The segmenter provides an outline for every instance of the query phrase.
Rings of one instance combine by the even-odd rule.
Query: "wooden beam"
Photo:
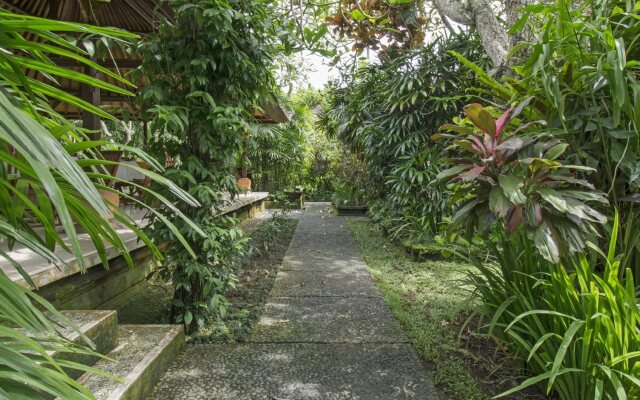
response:
[[[49,0],[48,3],[49,10],[48,11],[48,18],[53,20],[57,20],[59,19],[58,6],[58,1],[56,0]]]
[[[142,60],[130,59],[105,59],[103,60],[94,60],[97,64],[103,67],[110,68],[138,68],[141,64]],[[51,60],[58,66],[67,68],[72,67],[84,67],[84,65],[72,59],[55,57]]]
[[[148,120],[146,119],[144,119],[143,124],[143,146],[145,146],[146,147],[148,139],[149,131]]]
[[[128,1],[128,6],[132,8],[136,14],[146,21],[146,23],[151,27],[150,31],[153,31],[153,16],[149,16],[149,14],[144,12],[144,11],[143,7],[141,7],[138,1]]]
[[[30,14],[25,10],[24,10],[9,2],[4,0],[0,0],[0,5],[1,7],[9,10],[14,12],[18,14]]]

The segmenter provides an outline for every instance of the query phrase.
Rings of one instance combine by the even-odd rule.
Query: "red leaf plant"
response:
[[[606,223],[606,217],[589,204],[598,203],[602,208],[608,205],[606,197],[581,176],[594,171],[589,167],[563,164],[561,158],[568,145],[552,137],[539,128],[545,125],[544,121],[525,122],[519,117],[529,100],[506,110],[495,120],[490,110],[477,103],[466,106],[464,110],[466,117],[457,124],[445,124],[439,129],[454,132],[450,134],[439,133],[432,137],[437,140],[446,139],[453,141],[447,150],[451,157],[443,160],[451,166],[438,174],[438,180],[447,182],[454,191],[453,201],[459,206],[452,220],[449,230],[464,230],[468,236],[477,233],[488,233],[496,224],[510,234],[522,227],[534,243],[541,255],[553,262],[559,262],[561,255],[582,250],[589,235],[598,235],[599,225]]]

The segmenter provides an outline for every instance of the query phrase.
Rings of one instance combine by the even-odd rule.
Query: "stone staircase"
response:
[[[148,395],[185,345],[185,337],[182,325],[118,325],[116,311],[95,310],[79,311],[61,311],[68,318],[96,345],[96,351],[107,356],[104,360],[85,355],[71,354],[61,354],[56,356],[95,367],[109,374],[120,378],[120,382],[98,375],[88,373],[71,375],[91,391],[97,400],[136,400],[143,399]],[[84,342],[78,333],[70,331],[64,336],[78,343]]]

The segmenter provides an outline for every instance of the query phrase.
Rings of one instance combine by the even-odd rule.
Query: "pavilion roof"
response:
[[[116,27],[132,32],[141,34],[153,32],[158,24],[158,15],[173,19],[171,8],[159,0],[0,0],[0,6],[17,13],[64,21],[85,23],[94,25]]]
[[[172,9],[160,0],[0,0],[0,7],[13,12],[45,18],[119,28],[142,35],[155,32],[160,22],[166,19],[173,20]],[[131,72],[141,64],[141,57],[118,46],[113,46],[108,53],[95,61],[112,70],[117,70],[123,76],[131,81]],[[122,109],[130,109],[132,116],[136,114],[133,98],[101,90],[99,105],[108,112],[119,115]],[[261,111],[254,112],[255,117],[260,121],[266,123],[277,123],[289,120],[279,105],[266,104]],[[70,119],[80,119],[84,116],[81,110],[69,104],[58,102],[53,104],[55,110]],[[80,83],[66,79],[59,79],[57,83],[61,89],[80,97],[84,94]],[[66,59],[54,60],[57,64],[73,70],[83,71],[83,67],[74,61]],[[121,87],[124,86],[112,78],[98,72],[95,77]],[[48,79],[35,71],[30,74],[37,79],[44,80]],[[134,82],[138,87],[143,86],[145,82]]]

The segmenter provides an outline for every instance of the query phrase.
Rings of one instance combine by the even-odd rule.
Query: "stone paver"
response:
[[[162,384],[156,388],[154,399],[209,400],[388,400],[399,399],[436,399],[435,394],[418,358],[408,344],[320,344],[297,343],[287,344],[192,345],[180,359],[179,367],[170,370]]]
[[[343,218],[331,215],[329,204],[311,204],[302,216],[262,314],[245,344],[224,345],[202,344],[188,346],[169,371],[151,396],[153,400],[189,399],[280,400],[376,400],[413,399],[434,400],[438,397],[425,368],[399,325],[382,299],[373,281]]]
[[[408,341],[404,333],[384,302],[380,298],[344,297],[290,297],[286,298],[273,298],[266,305],[262,314],[249,340],[259,342],[344,342],[367,343],[375,342],[396,343],[403,343]]]
[[[301,271],[295,270],[279,272],[270,295],[276,297],[311,296],[338,296],[361,297],[374,297],[378,296],[377,290],[369,276],[368,272],[351,268],[346,268],[339,270],[327,270],[324,274],[320,275],[315,271]]]

